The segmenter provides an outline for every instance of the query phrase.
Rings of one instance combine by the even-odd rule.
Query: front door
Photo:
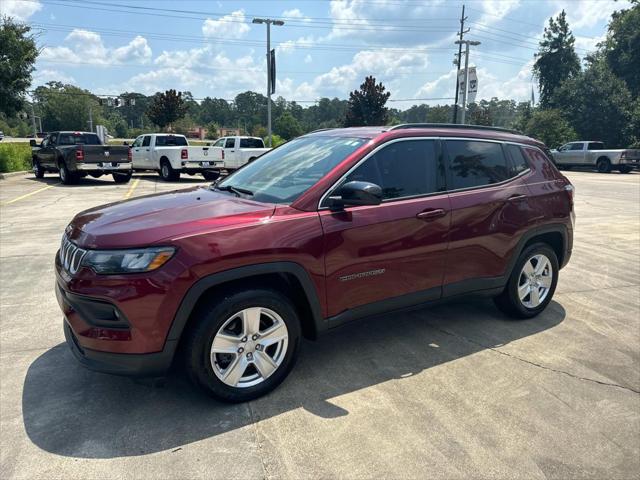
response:
[[[144,156],[142,152],[142,146],[143,136],[138,136],[131,146],[132,156],[132,162],[133,168],[145,168],[144,160]]]
[[[321,206],[320,214],[325,240],[325,256],[327,287],[327,307],[330,318],[370,303],[368,313],[440,298],[451,215],[448,195],[443,192],[444,186],[443,170],[437,140],[412,138],[393,141],[376,150],[347,175],[340,184],[356,180],[372,182],[382,187],[384,199],[378,206],[348,207],[343,211],[334,212]]]

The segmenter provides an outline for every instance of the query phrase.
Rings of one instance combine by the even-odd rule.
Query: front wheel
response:
[[[276,388],[286,377],[294,365],[298,351],[300,336],[299,320],[295,309],[288,299],[276,291],[256,289],[229,294],[222,300],[212,301],[197,311],[191,321],[196,322],[187,334],[184,351],[187,371],[193,382],[218,399],[230,402],[243,402],[262,396]]]
[[[132,178],[132,174],[131,172],[125,173],[118,173],[114,172],[112,174],[114,182],[118,184],[128,183],[131,179]]]
[[[527,248],[523,251],[515,265],[504,291],[498,296],[494,300],[499,309],[511,317],[523,319],[534,317],[543,311],[551,300],[557,286],[559,267],[557,257],[553,249],[542,243],[538,243]]]
[[[34,176],[39,179],[43,178],[45,173],[45,172],[40,163],[37,159],[33,159],[33,168]]]

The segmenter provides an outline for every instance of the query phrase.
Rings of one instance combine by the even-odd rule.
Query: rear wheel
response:
[[[494,300],[499,309],[511,317],[523,319],[534,317],[543,311],[551,300],[555,291],[557,284],[559,268],[557,257],[553,249],[546,244],[538,243],[527,248],[523,251],[515,265],[504,291]]]
[[[197,322],[189,331],[185,339],[184,350],[187,370],[191,380],[213,396],[225,401],[234,402],[248,401],[263,395],[276,388],[286,377],[294,365],[297,356],[300,337],[300,324],[295,309],[289,300],[276,291],[256,289],[226,295],[224,299],[213,301],[198,310],[192,320]]]
[[[36,178],[43,178],[45,173],[45,172],[40,163],[37,159],[33,159],[33,171]]]
[[[114,182],[118,184],[128,183],[132,177],[132,173],[131,172],[123,173],[118,173],[114,172],[112,174]]]
[[[160,174],[161,178],[165,181],[175,181],[179,180],[180,176],[180,172],[173,169],[170,163],[167,159],[162,159],[160,166]]]
[[[601,173],[609,173],[611,170],[611,164],[608,158],[605,157],[601,157],[601,158],[597,160],[596,167],[598,172]]]
[[[210,181],[215,181],[220,175],[220,173],[219,172],[211,171],[203,171],[202,174],[205,180]]]
[[[66,185],[74,184],[77,180],[77,176],[70,172],[67,167],[63,160],[59,165],[59,176],[62,183]]]

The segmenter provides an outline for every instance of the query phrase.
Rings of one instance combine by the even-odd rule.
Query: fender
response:
[[[317,335],[328,328],[321,312],[321,305],[316,290],[308,273],[301,265],[293,262],[271,262],[246,266],[223,271],[203,277],[192,285],[183,299],[178,309],[167,337],[165,347],[177,343],[191,314],[202,294],[211,287],[239,279],[254,277],[259,275],[284,273],[293,275],[300,283],[306,295],[312,314],[313,322]]]

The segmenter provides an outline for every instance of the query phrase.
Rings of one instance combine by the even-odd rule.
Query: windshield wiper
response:
[[[234,192],[237,196],[241,196],[242,194],[252,196],[254,195],[252,191],[250,190],[239,187],[237,187],[230,185],[226,185],[221,187],[219,186],[215,186],[215,189],[223,191]]]

